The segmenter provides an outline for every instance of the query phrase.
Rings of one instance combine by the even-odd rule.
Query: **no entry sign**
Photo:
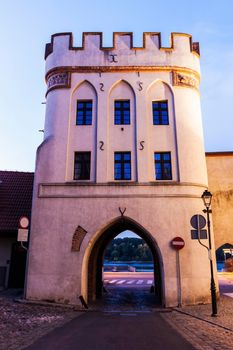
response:
[[[176,250],[178,250],[182,249],[185,245],[185,244],[184,240],[180,237],[176,237],[174,238],[173,238],[171,242],[171,246]]]
[[[17,241],[21,242],[22,245],[22,242],[27,242],[28,240],[28,235],[29,219],[25,216],[21,216],[19,220],[19,225],[18,232]],[[25,246],[24,248],[26,249]]]
[[[29,220],[26,216],[22,216],[21,218],[20,216],[19,223],[19,228],[26,229],[28,228],[29,224]]]

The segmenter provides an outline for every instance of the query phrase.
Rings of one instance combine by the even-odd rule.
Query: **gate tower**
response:
[[[64,303],[77,304],[81,294],[87,302],[95,298],[97,292],[96,277],[100,269],[99,255],[107,241],[123,229],[132,229],[148,241],[157,262],[155,268],[160,272],[157,282],[161,305],[176,306],[182,297],[182,304],[209,302],[210,298],[209,284],[210,280],[209,262],[206,250],[191,235],[190,219],[193,215],[202,214],[203,205],[201,195],[207,187],[207,176],[201,115],[199,87],[200,78],[199,47],[188,34],[171,33],[171,47],[162,47],[160,33],[143,33],[143,47],[134,47],[132,33],[113,33],[113,47],[102,47],[102,33],[83,33],[82,47],[74,47],[72,33],[60,33],[53,35],[45,51],[47,92],[44,140],[37,150],[28,272],[26,294],[27,299],[48,300]],[[178,281],[177,256],[170,243],[175,236],[182,236],[186,245],[179,253],[181,281]]]

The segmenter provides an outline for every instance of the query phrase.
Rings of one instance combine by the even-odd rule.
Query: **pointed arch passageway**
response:
[[[109,292],[104,285],[103,266],[105,250],[108,245],[116,236],[125,231],[131,231],[143,239],[150,249],[153,259],[153,285],[147,287],[146,295],[147,301],[150,300],[151,306],[164,305],[163,281],[162,260],[161,254],[157,244],[153,236],[138,223],[128,217],[122,216],[116,219],[102,230],[93,244],[91,250],[88,263],[88,279],[87,283],[88,295],[88,303],[100,300],[104,302],[109,299]],[[128,291],[128,303],[134,303],[134,292],[131,285],[131,292]],[[125,287],[122,291],[124,295],[125,300],[126,298],[127,291]],[[141,288],[140,297],[143,298],[142,289]],[[118,297],[118,304],[120,299]]]

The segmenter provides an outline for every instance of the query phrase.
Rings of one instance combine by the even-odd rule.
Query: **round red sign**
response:
[[[26,216],[22,216],[19,220],[19,224],[20,228],[25,229],[27,229],[29,225],[29,220]]]
[[[182,249],[185,245],[185,244],[184,240],[180,237],[176,237],[172,239],[171,244],[171,245],[174,249],[178,250]]]

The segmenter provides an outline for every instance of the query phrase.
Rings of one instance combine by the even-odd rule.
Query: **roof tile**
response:
[[[28,172],[4,171],[0,171],[0,231],[17,230],[20,217],[23,216],[27,216],[29,219],[31,215],[32,197],[33,187],[34,173]]]

